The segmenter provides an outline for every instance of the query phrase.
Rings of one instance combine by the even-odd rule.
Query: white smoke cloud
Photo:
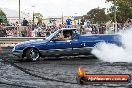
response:
[[[101,60],[108,62],[132,62],[132,30],[125,30],[127,31],[123,31],[119,33],[119,34],[122,36],[121,41],[123,45],[122,47],[120,46],[118,46],[114,44],[104,43],[106,42],[99,43],[96,45],[92,51],[92,55],[93,54],[98,58]]]

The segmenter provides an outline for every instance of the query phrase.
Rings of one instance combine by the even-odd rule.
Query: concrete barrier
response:
[[[3,47],[12,47],[16,44],[20,42],[32,40],[39,39],[44,39],[44,37],[0,37],[0,46]]]

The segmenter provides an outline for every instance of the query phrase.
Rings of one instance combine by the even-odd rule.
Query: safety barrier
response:
[[[39,39],[44,39],[44,37],[0,37],[0,46],[3,47],[12,47],[16,44],[20,42],[32,40]]]

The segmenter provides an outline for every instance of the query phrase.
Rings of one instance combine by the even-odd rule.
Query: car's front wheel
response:
[[[38,61],[40,57],[39,51],[37,49],[31,48],[27,50],[26,54],[27,60],[34,61]]]

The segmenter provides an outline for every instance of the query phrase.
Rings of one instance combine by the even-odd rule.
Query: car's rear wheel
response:
[[[31,48],[27,50],[26,54],[27,60],[32,61],[38,61],[40,57],[39,51],[38,50],[34,48]]]

